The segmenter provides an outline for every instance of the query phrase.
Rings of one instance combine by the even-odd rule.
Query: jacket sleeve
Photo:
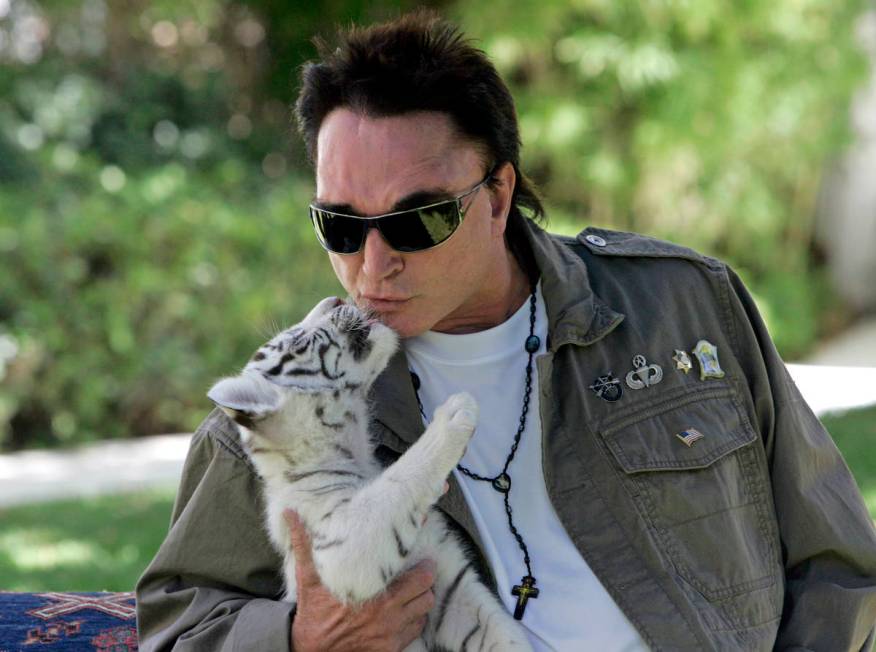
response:
[[[783,612],[775,650],[868,650],[872,647],[876,610],[876,532],[856,483],[829,434],[804,400],[778,354],[749,293],[734,272],[728,270],[730,317],[736,346],[736,354],[747,377],[754,410],[767,455],[784,560],[786,589]]]
[[[283,590],[280,572],[282,560],[273,548],[263,525],[263,508],[260,479],[237,443],[229,420],[220,411],[214,411],[197,430],[191,442],[173,512],[170,529],[158,552],[138,582],[136,588],[139,649],[145,652],[212,650],[226,652],[239,651],[288,652],[291,648],[291,622],[294,605],[278,600]]]

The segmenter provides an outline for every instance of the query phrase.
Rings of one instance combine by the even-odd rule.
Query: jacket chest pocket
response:
[[[685,388],[606,423],[600,433],[621,472],[622,479],[665,556],[691,588],[712,603],[761,592],[767,603],[741,620],[768,620],[780,614],[781,600],[776,600],[774,586],[782,571],[765,459],[757,436],[730,386],[715,382],[700,389]]]

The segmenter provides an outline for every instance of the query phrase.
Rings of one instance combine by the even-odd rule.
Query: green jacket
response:
[[[876,532],[856,486],[832,440],[801,397],[777,353],[746,289],[726,264],[681,247],[634,234],[588,229],[576,238],[555,237],[532,225],[528,235],[541,276],[549,323],[548,352],[537,359],[546,487],[555,509],[578,551],[653,650],[870,650],[876,618]],[[219,411],[212,412],[193,436],[167,538],[136,586],[140,650],[289,651],[292,605],[276,601],[282,592],[279,559],[263,529],[260,479],[241,449],[232,423]],[[406,449],[424,430],[403,352],[398,353],[373,388],[377,456],[388,463]],[[638,354],[662,368],[662,382],[635,391],[624,384],[620,400],[606,401],[589,388],[599,376],[610,373],[623,382]],[[696,360],[689,374],[675,368],[675,349],[691,351],[701,338],[716,345],[723,378],[701,378]],[[452,475],[450,491],[438,503],[481,550],[477,528]],[[677,436],[692,428],[704,436],[689,446]]]

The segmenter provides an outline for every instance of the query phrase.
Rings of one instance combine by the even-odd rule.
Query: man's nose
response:
[[[372,227],[367,230],[363,253],[364,257],[362,270],[365,274],[375,280],[388,278],[400,272],[403,267],[403,262],[401,254],[388,245],[383,236],[377,228]]]

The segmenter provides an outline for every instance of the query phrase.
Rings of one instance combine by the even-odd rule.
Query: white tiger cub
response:
[[[532,650],[523,630],[482,582],[440,512],[434,508],[448,476],[461,457],[477,423],[477,405],[469,394],[455,394],[439,407],[423,436],[386,470],[376,461],[369,432],[368,390],[399,345],[397,335],[385,325],[368,318],[354,306],[332,297],[319,303],[301,323],[278,334],[259,349],[238,376],[220,379],[207,395],[237,423],[244,447],[263,479],[267,526],[272,542],[284,558],[285,600],[296,601],[295,562],[283,510],[292,507],[310,531],[314,563],[324,584],[340,601],[361,602],[383,591],[398,574],[425,558],[435,559],[435,604],[421,637],[406,650]]]

